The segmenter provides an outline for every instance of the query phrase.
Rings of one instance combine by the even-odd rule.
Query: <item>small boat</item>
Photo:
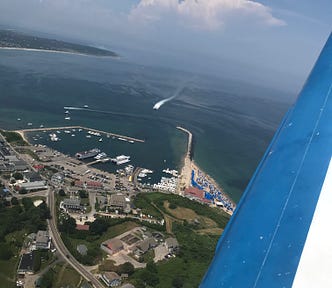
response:
[[[21,121],[21,118],[17,118],[17,121]]]
[[[85,108],[89,108],[89,106],[87,105],[82,106]]]
[[[32,123],[30,122],[26,124],[29,126],[32,126]]]
[[[104,140],[101,138],[97,141],[102,142]]]
[[[72,119],[68,116],[63,119],[67,120],[71,120]]]
[[[91,135],[86,135],[86,138],[91,138]]]

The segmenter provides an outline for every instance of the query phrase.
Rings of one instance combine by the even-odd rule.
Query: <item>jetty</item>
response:
[[[178,126],[176,128],[188,134],[187,152],[186,153],[184,160],[184,164],[182,170],[181,169],[180,179],[178,187],[178,193],[182,196],[185,189],[185,188],[189,187],[191,182],[192,162],[192,142],[193,138],[192,133],[188,130],[182,127]]]
[[[20,133],[18,134],[24,135],[25,133],[43,131],[63,130],[76,129],[80,129],[90,131],[97,133],[99,133],[108,137],[114,137],[119,139],[120,140],[125,139],[123,140],[130,141],[143,143],[146,141],[144,140],[128,136],[118,134],[110,132],[95,129],[82,126],[63,126],[61,127],[50,127],[30,128],[18,130],[15,130],[15,132]]]
[[[192,159],[192,144],[193,138],[192,133],[188,130],[182,127],[178,126],[176,128],[188,134],[188,138],[187,149],[186,157],[190,157],[188,158]]]

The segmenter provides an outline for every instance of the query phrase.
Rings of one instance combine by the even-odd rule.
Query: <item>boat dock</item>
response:
[[[36,128],[32,128],[17,130],[14,131],[22,134],[30,132],[47,131],[73,129],[80,129],[84,130],[91,131],[102,134],[108,137],[114,137],[119,139],[120,140],[125,139],[123,140],[130,141],[143,143],[146,141],[144,140],[128,136],[118,134],[99,130],[92,128],[85,127],[81,126],[65,126],[61,127],[50,127],[46,128],[44,127]]]

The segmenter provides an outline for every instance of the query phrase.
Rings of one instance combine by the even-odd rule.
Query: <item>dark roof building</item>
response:
[[[33,171],[29,172],[24,173],[24,178],[27,180],[25,181],[31,182],[42,181],[42,180],[41,176],[37,173]]]
[[[18,270],[18,274],[32,274],[34,273],[33,269],[34,259],[34,253],[32,252],[25,254],[22,255],[19,265]]]

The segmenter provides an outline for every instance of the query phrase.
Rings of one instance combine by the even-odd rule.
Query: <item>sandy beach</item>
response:
[[[190,157],[191,153],[192,141],[192,133],[189,131],[181,127],[176,127],[180,130],[188,134],[188,146],[186,155],[184,156],[183,163],[179,180],[179,194],[183,196],[186,188],[191,187],[191,179],[192,171],[194,171],[195,175],[202,174],[205,180],[207,181],[215,187],[215,189],[221,192],[226,200],[226,201],[230,203],[234,211],[236,206],[235,203],[216,182],[212,177],[204,172]],[[222,209],[227,213],[231,215],[233,214],[233,211],[227,210],[226,208]]]

